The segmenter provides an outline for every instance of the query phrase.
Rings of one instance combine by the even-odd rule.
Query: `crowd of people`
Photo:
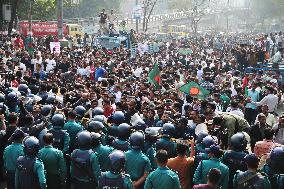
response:
[[[113,49],[93,48],[87,45],[75,45],[71,48],[62,48],[59,54],[51,51],[46,41],[34,38],[32,46],[34,51],[28,52],[25,37],[18,35],[10,36],[0,35],[0,131],[0,180],[6,183],[8,189],[60,189],[64,188],[105,189],[222,189],[250,189],[284,189],[284,183],[284,115],[281,111],[282,107],[282,76],[278,65],[282,63],[284,35],[280,32],[267,35],[248,35],[226,34],[220,35],[206,34],[192,38],[182,38],[156,42],[159,46],[159,51],[154,53],[137,53],[134,57],[132,51],[123,47]],[[135,34],[136,42],[155,41],[153,36]],[[149,74],[158,64],[158,70],[155,79],[156,83],[149,82]],[[189,82],[197,84],[187,92],[179,90]],[[261,69],[269,62],[273,62],[273,70]],[[259,68],[258,71],[245,72],[249,66]],[[191,49],[192,53],[182,54],[180,49]],[[209,92],[205,95],[197,95],[204,90]]]

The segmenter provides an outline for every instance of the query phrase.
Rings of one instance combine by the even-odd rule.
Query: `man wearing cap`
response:
[[[228,188],[229,176],[229,169],[225,164],[221,163],[220,158],[223,154],[223,153],[220,148],[220,146],[215,145],[211,145],[209,149],[207,149],[209,152],[209,154],[208,154],[210,158],[209,160],[202,160],[199,164],[194,174],[194,176],[193,180],[194,184],[206,184],[207,182],[207,176],[210,170],[210,169],[215,168],[219,169],[221,171],[222,175],[219,183],[219,187],[222,187],[222,189],[226,189]]]
[[[16,164],[18,157],[23,156],[24,154],[22,142],[23,139],[26,135],[22,130],[18,129],[17,128],[9,139],[9,141],[13,141],[12,144],[11,144],[5,148],[3,156],[4,162],[4,167],[7,173],[7,189],[14,189],[15,187],[15,176]]]
[[[233,181],[235,189],[244,189],[248,187],[249,186],[253,188],[264,189],[270,189],[271,187],[270,182],[266,174],[264,173],[258,173],[257,170],[259,162],[259,160],[255,154],[247,154],[244,159],[247,165],[248,170],[244,172],[238,171],[234,177],[234,181]]]

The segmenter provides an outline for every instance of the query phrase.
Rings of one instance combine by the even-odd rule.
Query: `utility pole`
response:
[[[58,35],[58,39],[63,39],[63,0],[57,0],[57,19]]]
[[[138,19],[139,21],[137,14],[136,16],[136,32],[138,33],[139,28],[138,27]],[[138,0],[136,0],[136,8],[138,5]]]
[[[229,11],[227,13],[227,30],[229,33]],[[227,9],[229,10],[230,4],[230,0],[228,0],[227,3]]]
[[[31,39],[32,33],[32,6],[33,0],[29,0],[29,33]]]

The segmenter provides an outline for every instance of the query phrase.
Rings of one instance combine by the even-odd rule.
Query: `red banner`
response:
[[[58,31],[57,24],[56,22],[33,22],[32,25],[32,32],[33,36],[37,37],[41,36],[45,36],[49,35],[56,36],[58,35]],[[19,22],[20,33],[26,36],[27,34],[28,36],[29,28],[29,22]],[[64,36],[68,34],[67,24],[63,24],[63,32]]]

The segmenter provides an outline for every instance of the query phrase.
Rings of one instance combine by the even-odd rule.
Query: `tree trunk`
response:
[[[144,5],[144,9],[143,22],[143,26],[142,31],[145,31],[146,20],[147,14],[148,5],[150,0],[146,0],[145,4]]]
[[[10,35],[12,31],[13,27],[13,23],[16,18],[17,12],[17,7],[19,0],[12,0],[11,7],[11,19],[8,26],[8,35]]]

